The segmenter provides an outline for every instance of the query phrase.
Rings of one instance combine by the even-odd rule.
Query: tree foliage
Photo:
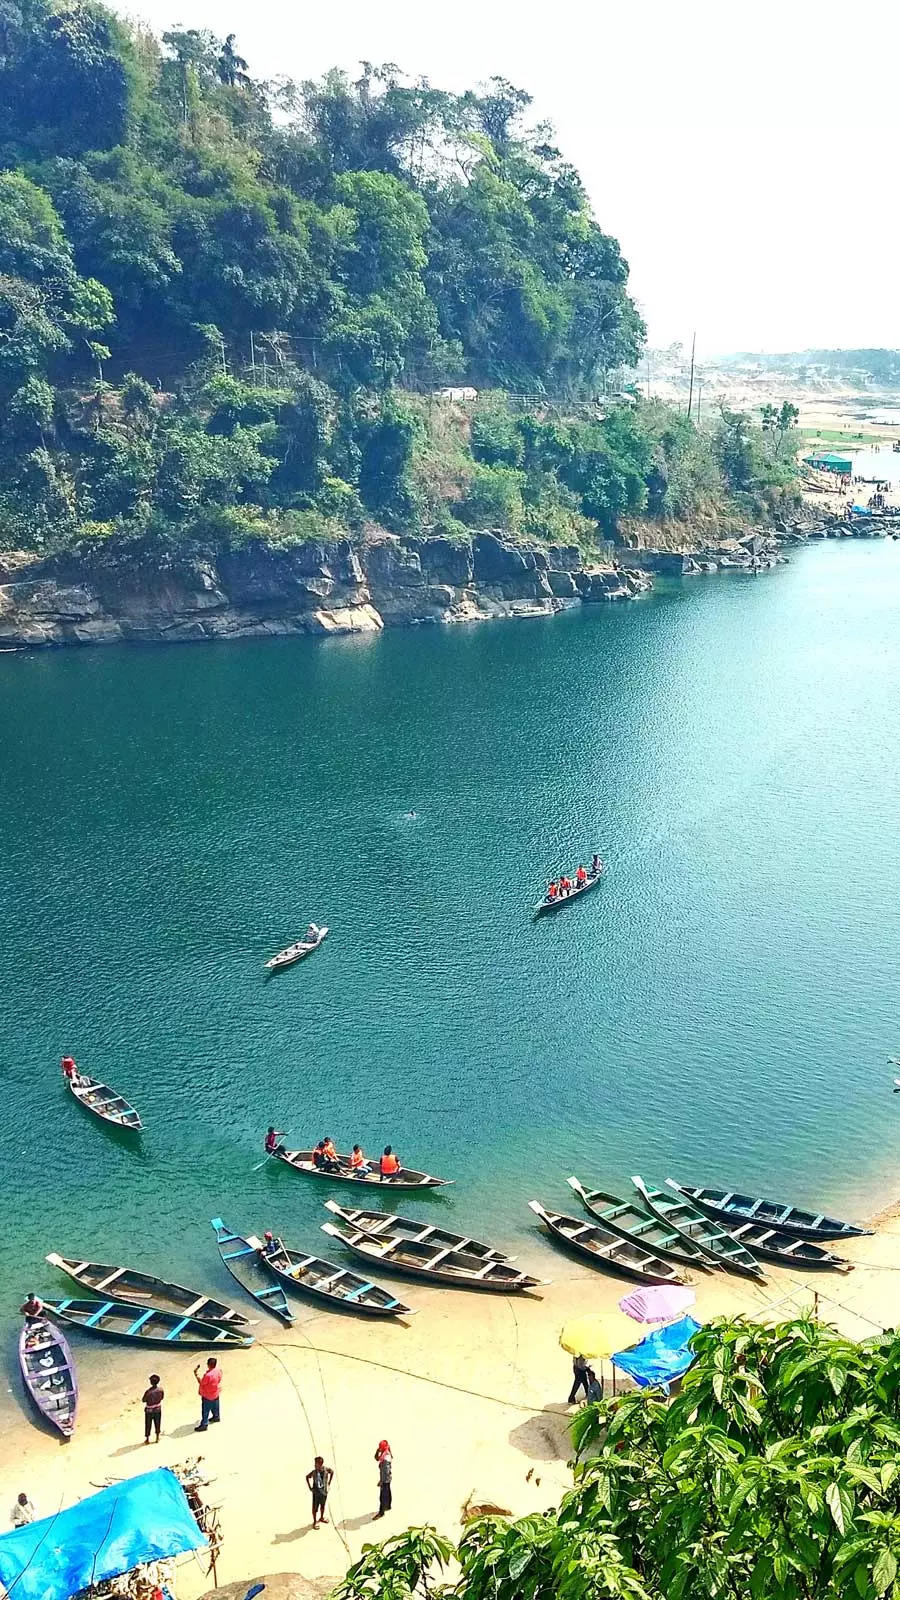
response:
[[[767,1328],[740,1319],[711,1323],[694,1336],[696,1359],[675,1400],[645,1391],[583,1408],[574,1422],[573,1486],[557,1508],[513,1522],[491,1516],[473,1522],[453,1552],[429,1530],[412,1530],[380,1547],[367,1547],[338,1590],[338,1600],[424,1595],[455,1557],[460,1575],[442,1587],[447,1600],[793,1600],[896,1600],[900,1592],[900,1339],[893,1332],[857,1344],[812,1321],[798,1320]]]

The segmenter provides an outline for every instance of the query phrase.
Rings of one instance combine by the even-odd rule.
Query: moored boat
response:
[[[226,1303],[188,1288],[167,1281],[156,1276],[125,1267],[114,1267],[75,1258],[65,1258],[54,1252],[47,1255],[46,1260],[86,1289],[101,1296],[111,1296],[166,1311],[183,1312],[207,1322],[244,1326],[249,1323],[246,1316]]]
[[[693,1241],[711,1260],[728,1269],[756,1278],[764,1278],[764,1273],[759,1263],[748,1249],[728,1232],[671,1192],[649,1188],[640,1176],[633,1176],[632,1182],[649,1210],[663,1222],[673,1228],[686,1239]]]
[[[811,1269],[840,1271],[845,1273],[852,1270],[852,1264],[821,1245],[806,1241],[793,1234],[786,1234],[760,1224],[745,1223],[728,1230],[732,1238],[763,1258],[783,1266],[803,1266]]]
[[[215,1231],[221,1259],[226,1268],[247,1293],[270,1313],[286,1323],[292,1323],[294,1318],[280,1282],[273,1283],[261,1261],[262,1241],[253,1236],[243,1237],[232,1232],[220,1218],[214,1218],[211,1225]]]
[[[46,1318],[25,1321],[20,1332],[18,1344],[18,1357],[25,1389],[39,1414],[68,1439],[74,1430],[78,1397],[78,1387],[72,1354],[64,1335]]]
[[[765,1225],[810,1241],[846,1239],[871,1235],[872,1230],[827,1215],[729,1190],[681,1184],[668,1178],[667,1185],[703,1211],[731,1228],[746,1222]]]
[[[587,1191],[575,1176],[566,1180],[593,1217],[611,1232],[631,1241],[665,1260],[669,1260],[682,1267],[690,1266],[705,1272],[715,1271],[715,1263],[707,1257],[698,1245],[661,1221],[635,1201],[625,1200],[599,1190]]]
[[[81,1299],[68,1298],[57,1302],[47,1301],[46,1306],[51,1315],[90,1333],[143,1345],[201,1348],[216,1346],[235,1348],[247,1347],[253,1343],[253,1336],[193,1317],[113,1300]]]
[[[585,894],[599,883],[604,870],[602,861],[596,872],[589,872],[583,884],[574,886],[567,894],[558,894],[552,898],[546,896],[534,906],[534,915],[538,916],[559,909],[562,905],[567,905]]]
[[[324,1231],[341,1242],[348,1250],[382,1267],[408,1275],[471,1289],[508,1293],[521,1292],[539,1287],[542,1281],[518,1271],[509,1263],[491,1258],[487,1260],[463,1252],[389,1235],[377,1238],[356,1228],[328,1223],[322,1225]]]
[[[384,1212],[341,1207],[335,1200],[325,1201],[325,1207],[343,1223],[375,1238],[389,1235],[422,1244],[435,1245],[475,1256],[482,1260],[510,1261],[514,1258],[482,1242],[440,1227],[426,1221],[407,1219]]]
[[[273,971],[292,965],[303,959],[318,948],[327,936],[329,930],[327,926],[317,928],[315,937],[308,939],[302,939],[284,948],[264,964],[266,970]]]
[[[77,1079],[65,1079],[67,1086],[76,1099],[91,1112],[107,1124],[129,1131],[141,1131],[143,1125],[137,1110],[122,1096],[105,1084],[80,1072]]]
[[[419,1189],[445,1186],[453,1181],[437,1177],[403,1166],[399,1172],[382,1178],[375,1163],[375,1169],[362,1178],[351,1168],[349,1155],[339,1153],[340,1171],[330,1171],[316,1166],[313,1160],[313,1150],[287,1150],[281,1149],[274,1152],[275,1157],[305,1175],[333,1181],[349,1181],[358,1186],[365,1185],[397,1189]]]
[[[364,1277],[309,1253],[291,1249],[279,1239],[260,1255],[261,1264],[275,1275],[289,1288],[302,1295],[326,1301],[330,1306],[371,1316],[390,1317],[404,1317],[416,1314],[387,1290]]]
[[[611,1231],[598,1222],[588,1222],[549,1210],[533,1199],[528,1202],[530,1208],[546,1226],[554,1240],[584,1257],[599,1269],[621,1274],[647,1282],[679,1284],[683,1281],[672,1263]]]

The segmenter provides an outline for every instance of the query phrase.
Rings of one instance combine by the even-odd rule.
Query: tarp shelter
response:
[[[653,1332],[637,1345],[614,1355],[612,1359],[616,1367],[631,1376],[640,1387],[661,1387],[667,1392],[671,1381],[683,1375],[695,1357],[688,1347],[691,1338],[702,1325],[690,1316],[686,1316]]]
[[[171,1557],[206,1545],[180,1483],[170,1469],[159,1469],[109,1487],[60,1512],[0,1536],[0,1582],[12,1600],[64,1600],[93,1583],[122,1574],[140,1563]]]
[[[853,474],[853,460],[849,457],[827,452],[814,454],[804,458],[804,463],[814,468],[830,471],[839,474]]]

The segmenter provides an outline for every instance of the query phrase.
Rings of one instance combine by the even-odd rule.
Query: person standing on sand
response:
[[[312,1496],[312,1525],[315,1529],[319,1524],[327,1522],[325,1511],[328,1493],[334,1474],[333,1469],[325,1466],[323,1457],[316,1455],[313,1468],[305,1477]]]
[[[590,1380],[588,1375],[589,1369],[587,1360],[584,1355],[578,1354],[573,1358],[573,1382],[568,1401],[570,1405],[575,1403],[579,1390],[583,1388],[586,1398],[589,1391]]]
[[[161,1424],[161,1409],[165,1391],[160,1386],[160,1376],[152,1373],[149,1378],[149,1386],[145,1391],[142,1397],[144,1408],[144,1443],[149,1445],[151,1429],[155,1427],[155,1441],[159,1443]]]
[[[198,1381],[198,1389],[201,1399],[201,1421],[194,1431],[206,1431],[210,1422],[216,1423],[220,1422],[220,1392],[223,1375],[215,1357],[209,1357],[206,1369],[202,1374],[199,1364],[194,1368],[194,1374]]]
[[[374,1459],[378,1462],[379,1476],[379,1509],[376,1515],[377,1519],[392,1509],[392,1456],[388,1440],[381,1440],[376,1450]]]

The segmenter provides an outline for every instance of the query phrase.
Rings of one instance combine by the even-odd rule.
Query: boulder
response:
[[[576,597],[579,591],[577,586],[575,577],[570,570],[556,570],[552,568],[547,575],[549,587],[553,595],[562,598]]]
[[[423,573],[429,581],[460,587],[466,587],[473,579],[473,553],[471,540],[452,540],[443,536],[432,536],[419,539],[408,539],[404,541],[406,547],[417,552]]]

